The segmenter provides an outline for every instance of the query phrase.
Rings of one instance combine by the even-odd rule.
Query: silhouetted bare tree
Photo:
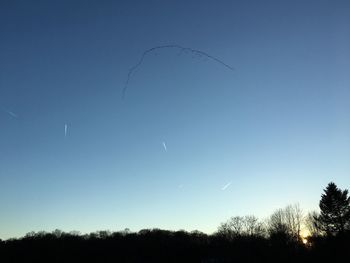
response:
[[[267,224],[268,226],[268,232],[270,236],[277,235],[283,235],[288,236],[288,229],[285,217],[285,213],[284,213],[283,209],[279,209],[275,211],[270,217]]]
[[[265,236],[266,231],[264,225],[259,221],[257,217],[250,215],[242,217],[243,216],[238,216],[232,217],[227,221],[221,224],[218,228],[217,234],[218,234],[225,237],[229,239],[233,239],[239,237],[245,236],[246,237],[261,237]]]
[[[309,212],[305,218],[305,219],[304,223],[307,231],[309,232],[310,236],[315,237],[322,235],[322,232],[318,224],[318,222],[317,218],[319,217],[319,213],[315,212],[317,211],[311,211],[313,212]]]
[[[294,241],[300,241],[301,239],[300,233],[303,222],[303,213],[298,204],[289,205],[283,209],[279,209],[274,212],[270,217],[267,224],[268,226],[268,231],[271,236],[278,236],[287,240]]]
[[[290,235],[292,236],[294,240],[300,241],[301,239],[301,229],[304,219],[303,213],[298,203],[293,205],[289,205],[285,208],[285,212],[286,220]]]

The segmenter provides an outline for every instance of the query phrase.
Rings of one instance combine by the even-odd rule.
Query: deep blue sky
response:
[[[0,238],[20,236],[30,231],[61,229],[65,231],[76,230],[87,232],[104,229],[119,230],[127,227],[133,230],[155,227],[170,229],[200,230],[209,233],[230,216],[252,214],[264,218],[276,209],[298,201],[305,211],[316,209],[323,188],[333,179],[342,189],[350,186],[350,1],[94,1],[2,1],[0,6]],[[176,44],[204,51],[234,67],[234,72],[213,61],[174,49],[159,50],[148,55],[130,80],[125,100],[120,98],[130,68],[137,63],[144,51],[156,45]]]

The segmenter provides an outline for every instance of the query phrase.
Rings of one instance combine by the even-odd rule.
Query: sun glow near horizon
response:
[[[311,236],[310,232],[306,229],[302,229],[304,230],[301,230],[300,234],[301,240],[304,245],[306,245],[310,242],[308,242],[308,238]]]

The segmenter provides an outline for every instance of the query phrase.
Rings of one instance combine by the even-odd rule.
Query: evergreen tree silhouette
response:
[[[349,227],[350,217],[350,197],[348,197],[348,190],[342,190],[337,187],[335,183],[330,182],[324,191],[321,197],[319,204],[320,210],[320,214],[317,218],[318,224],[322,231],[324,231],[329,235],[336,235],[345,231]]]

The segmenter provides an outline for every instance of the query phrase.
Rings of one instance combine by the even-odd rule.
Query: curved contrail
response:
[[[130,80],[134,72],[142,63],[146,55],[158,49],[174,48],[179,49],[182,51],[189,51],[193,53],[197,54],[201,56],[204,56],[220,64],[233,71],[235,69],[221,60],[205,52],[198,50],[173,44],[175,45],[167,45],[157,46],[149,49],[143,52],[141,57],[138,63],[136,64],[129,70],[126,82],[124,87],[122,91],[122,97],[124,100],[128,85]]]

